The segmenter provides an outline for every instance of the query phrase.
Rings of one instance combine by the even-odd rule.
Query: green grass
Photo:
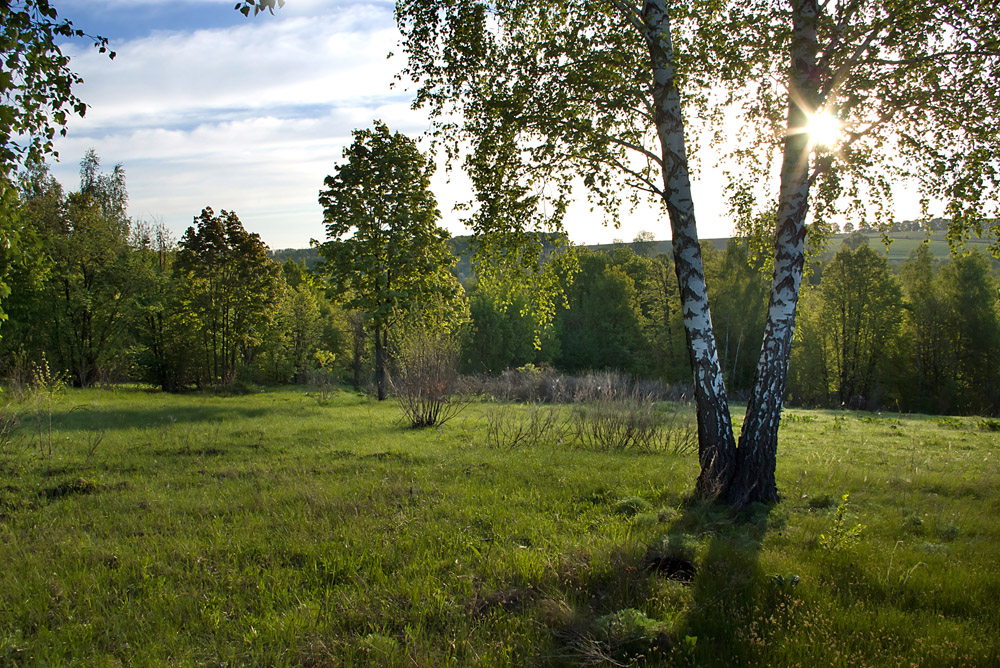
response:
[[[21,447],[5,446],[0,453],[0,666],[597,666],[603,658],[654,666],[1000,666],[1000,499],[996,434],[974,419],[787,410],[779,452],[780,505],[734,515],[722,507],[683,504],[698,470],[695,455],[588,452],[557,445],[510,451],[485,447],[485,404],[476,404],[442,429],[413,431],[401,425],[397,408],[345,392],[324,404],[300,391],[289,389],[238,397],[174,396],[133,390],[68,392],[53,406],[53,456],[40,456],[31,405],[22,404]],[[697,571],[687,583],[647,566],[688,561]],[[837,537],[838,507],[845,492],[849,496]],[[862,524],[853,542],[845,533]]]

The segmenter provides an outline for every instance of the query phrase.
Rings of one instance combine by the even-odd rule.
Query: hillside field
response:
[[[697,474],[697,453],[682,448],[655,452],[594,451],[556,442],[506,449],[487,436],[498,418],[529,421],[537,408],[477,402],[441,429],[411,430],[402,425],[397,405],[342,391],[325,398],[294,388],[229,397],[121,389],[68,391],[58,396],[15,399],[6,392],[5,424],[18,417],[20,429],[0,431],[0,666],[732,666],[1000,666],[1000,422],[983,418],[786,410],[779,451],[780,504],[735,514],[723,508],[684,502]]]

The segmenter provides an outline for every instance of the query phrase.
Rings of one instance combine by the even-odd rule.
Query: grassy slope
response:
[[[412,431],[398,425],[396,407],[343,393],[322,404],[298,390],[229,398],[95,391],[71,391],[55,406],[52,459],[28,452],[0,459],[0,666],[328,665],[473,666],[584,665],[597,656],[595,619],[629,607],[670,625],[669,647],[650,655],[646,665],[749,666],[984,666],[1000,664],[1000,503],[996,437],[973,420],[789,410],[780,448],[779,482],[785,501],[772,510],[760,508],[733,519],[722,509],[681,504],[698,467],[693,455],[582,452],[554,446],[510,452],[485,448],[482,416],[491,407],[477,404],[442,430]],[[649,553],[691,557],[699,571],[689,586],[644,569]],[[843,528],[864,525],[858,541],[827,549],[841,495],[850,492]],[[797,587],[774,580],[779,575],[800,577]],[[26,421],[25,436],[37,439],[35,425]]]

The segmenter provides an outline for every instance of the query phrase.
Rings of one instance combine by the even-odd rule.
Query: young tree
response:
[[[471,326],[462,351],[462,360],[465,370],[472,373],[498,374],[507,369],[550,358],[553,346],[552,328],[546,330],[540,349],[535,347],[536,321],[528,311],[528,302],[523,295],[498,295],[493,291],[479,287],[471,295],[469,301]]]
[[[440,215],[429,185],[433,167],[411,139],[400,133],[391,133],[384,123],[376,121],[373,129],[354,130],[354,143],[344,150],[344,162],[337,166],[335,175],[326,177],[319,201],[324,210],[327,241],[320,245],[320,253],[326,260],[323,269],[349,308],[362,310],[371,324],[374,337],[377,394],[380,400],[386,399],[389,329],[398,317],[438,298],[452,299],[461,288],[448,269],[454,262],[447,244],[448,232],[436,224]]]
[[[526,213],[548,198],[556,215],[565,210],[573,179],[580,175],[595,200],[614,213],[621,202],[618,193],[650,194],[663,202],[668,213],[698,411],[701,472],[695,492],[740,504],[778,500],[774,477],[777,436],[804,260],[804,243],[811,190],[820,194],[816,214],[828,214],[844,193],[861,207],[877,204],[899,171],[920,181],[926,193],[947,200],[955,236],[982,228],[983,214],[996,209],[998,137],[994,121],[1000,98],[993,82],[1000,59],[995,27],[998,11],[993,3],[832,1],[810,0],[670,3],[665,0],[548,1],[400,0],[396,11],[409,59],[406,73],[418,82],[417,104],[430,104],[447,136],[468,140],[473,148],[468,164],[485,213],[474,220],[480,233],[523,224]],[[721,109],[709,105],[714,93],[723,88],[741,106],[755,143],[741,147],[740,154],[761,157],[752,179],[769,174],[775,150],[781,154],[778,193],[767,195],[774,228],[774,266],[763,346],[737,452],[710,316],[689,183],[682,102],[711,121],[721,121]],[[832,150],[823,148],[813,120],[828,118],[823,112],[835,114],[847,130]],[[751,204],[746,219],[761,219]]]
[[[267,256],[267,247],[256,233],[248,233],[234,212],[221,211],[217,216],[211,208],[206,207],[181,237],[174,267],[175,275],[181,280],[182,308],[201,341],[201,352],[199,382],[230,387],[235,383],[239,363],[250,363],[255,347],[267,338],[276,314],[276,309],[285,287],[280,266]]]

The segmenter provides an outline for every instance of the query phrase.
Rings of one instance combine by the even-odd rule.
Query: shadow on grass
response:
[[[262,400],[258,395],[214,395],[210,394],[162,395],[167,398],[158,406],[148,393],[136,393],[135,398],[125,395],[121,401],[105,402],[82,402],[72,405],[66,400],[51,411],[52,428],[62,431],[89,431],[100,430],[115,431],[131,429],[169,428],[174,426],[191,427],[215,427],[221,424],[271,417],[295,417],[299,419],[326,416],[333,402],[317,400],[306,392],[288,392],[288,400],[278,402]],[[22,410],[24,423],[33,425],[37,414],[47,424],[49,415],[44,407],[38,409],[26,404]],[[395,432],[400,430],[401,424],[383,424],[383,419],[374,424],[370,412],[366,426],[376,431]],[[355,411],[366,406],[362,398],[357,404],[346,403],[335,407]],[[356,420],[351,423],[352,428],[358,426]]]
[[[553,628],[557,651],[544,665],[606,665],[728,667],[757,665],[761,647],[761,631],[768,609],[769,582],[759,568],[759,554],[767,528],[771,508],[763,505],[738,513],[720,504],[696,503],[684,507],[682,513],[670,522],[663,537],[642,552],[627,550],[611,555],[607,569],[584,578],[577,596],[569,595],[577,611],[562,628]],[[642,611],[660,607],[669,588],[657,587],[656,582],[672,581],[689,593],[677,600],[679,618],[671,622],[667,610],[648,618]]]
[[[130,408],[126,407],[108,408],[96,408],[85,405],[81,405],[66,409],[54,410],[52,414],[53,427],[63,431],[77,431],[139,429],[191,424],[204,425],[213,425],[228,421],[259,418],[273,413],[274,409],[267,407],[241,407],[235,404],[222,406],[200,406],[194,407],[166,406],[159,408]]]
[[[701,503],[690,505],[668,530],[669,537],[686,537],[701,542],[707,537],[708,543],[696,565],[697,571],[691,582],[694,596],[685,621],[691,645],[677,647],[675,665],[728,668],[740,666],[756,666],[761,640],[760,625],[764,623],[758,603],[767,581],[760,569],[759,554],[768,525],[771,506],[758,505],[738,513],[725,506]]]

